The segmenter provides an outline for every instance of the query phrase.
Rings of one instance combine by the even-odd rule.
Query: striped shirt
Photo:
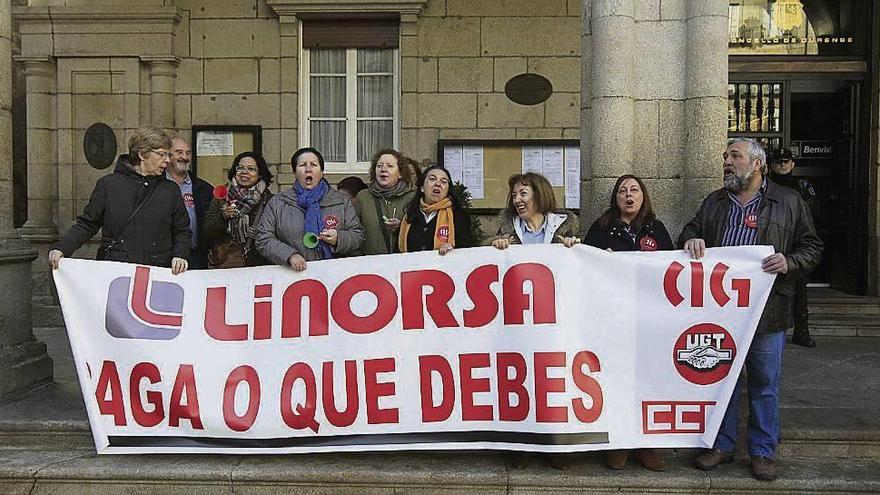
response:
[[[759,205],[766,191],[767,181],[766,176],[762,182],[761,186],[754,197],[743,206],[734,194],[728,192],[731,203],[729,210],[725,231],[721,245],[724,246],[733,246],[752,245],[756,244],[758,231],[758,225],[757,221]]]

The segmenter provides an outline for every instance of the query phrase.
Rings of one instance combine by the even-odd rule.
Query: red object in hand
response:
[[[213,190],[213,198],[222,200],[227,199],[228,193],[228,186],[220,184],[214,187]]]

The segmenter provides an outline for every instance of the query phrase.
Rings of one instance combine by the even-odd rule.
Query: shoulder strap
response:
[[[117,235],[111,239],[111,244],[121,238],[125,230],[133,219],[143,206],[150,198],[155,191],[159,186],[158,182],[154,187],[149,190],[144,198],[136,207],[122,225]]]

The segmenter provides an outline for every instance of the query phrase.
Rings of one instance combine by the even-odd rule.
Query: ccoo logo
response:
[[[159,281],[150,282],[150,267],[137,266],[134,277],[120,277],[113,280],[109,287],[105,318],[105,326],[109,334],[118,338],[156,340],[171,340],[179,335],[182,324],[182,314],[184,298],[183,287],[175,283]]]

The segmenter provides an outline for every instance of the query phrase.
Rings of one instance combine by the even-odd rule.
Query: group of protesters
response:
[[[174,275],[192,269],[238,267],[277,264],[302,272],[310,262],[348,256],[431,251],[444,255],[475,245],[468,214],[450,192],[454,180],[442,165],[431,165],[420,171],[417,164],[394,149],[379,150],[371,160],[368,185],[356,179],[345,179],[334,190],[324,177],[325,163],[322,154],[314,148],[300,148],[290,157],[296,183],[290,188],[275,195],[269,190],[274,177],[261,153],[249,151],[236,156],[228,171],[228,184],[215,187],[190,173],[191,150],[186,140],[156,127],[142,127],[129,140],[128,153],[119,156],[114,172],[99,179],[86,207],[74,225],[48,253],[52,268],[102,230],[97,259],[170,267]],[[785,330],[791,326],[793,294],[820,260],[822,247],[806,205],[799,193],[769,180],[767,153],[758,141],[740,138],[730,140],[723,154],[724,186],[708,195],[676,241],[695,259],[703,256],[707,247],[772,244],[775,253],[762,260],[763,271],[777,276],[745,362],[749,400],[748,447],[754,477],[763,480],[776,479],[775,449],[779,441],[779,383]],[[558,209],[551,184],[543,175],[530,172],[509,177],[506,205],[500,215],[500,227],[490,245],[505,250],[512,244],[586,244],[611,251],[652,251],[676,248],[664,224],[656,217],[645,182],[630,173],[617,178],[606,209],[581,238],[575,216]],[[695,458],[695,466],[706,471],[734,459],[740,383],[736,386],[713,448]],[[646,469],[665,470],[665,462],[653,449],[635,450],[635,457]],[[613,469],[623,469],[631,452],[619,450],[606,452],[606,464]],[[564,467],[565,456],[548,456],[553,466]],[[526,465],[529,456],[516,456],[514,465]]]

